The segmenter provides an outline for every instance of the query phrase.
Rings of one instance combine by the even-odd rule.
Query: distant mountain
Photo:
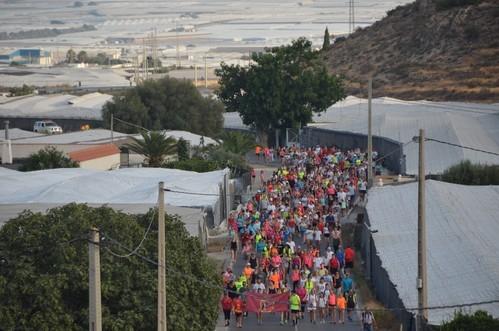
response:
[[[389,12],[386,17],[367,28],[358,30],[346,39],[335,42],[325,56],[331,71],[345,76],[348,93],[356,95],[365,95],[368,75],[373,74],[374,97],[387,96],[411,100],[419,99],[457,101],[499,102],[499,0],[418,0],[414,3],[398,7]]]

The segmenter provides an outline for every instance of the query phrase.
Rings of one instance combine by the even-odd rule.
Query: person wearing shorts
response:
[[[289,299],[291,314],[291,318],[293,322],[293,326],[296,326],[298,322],[298,317],[300,313],[301,304],[301,300],[299,295],[294,291],[293,291]]]

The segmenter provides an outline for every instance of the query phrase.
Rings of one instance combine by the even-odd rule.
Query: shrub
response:
[[[472,164],[470,160],[465,160],[456,165],[449,167],[442,175],[442,181],[459,184],[470,185],[499,185],[499,165],[494,165]]]
[[[479,4],[482,0],[437,0],[436,2],[436,6],[438,10],[445,10],[450,9],[454,7],[465,6],[471,5],[475,5]]]
[[[62,168],[74,168],[79,167],[78,163],[72,160],[66,156],[63,152],[58,150],[52,146],[48,146],[41,150],[36,153],[31,154],[26,161],[20,168],[21,171],[32,171],[49,169]]]
[[[452,331],[467,330],[480,331],[499,330],[499,319],[494,318],[486,312],[481,310],[477,310],[474,314],[465,314],[461,312],[456,313],[453,320],[443,323],[441,327],[440,326],[440,331]]]
[[[165,168],[178,169],[182,170],[200,172],[200,173],[213,171],[217,170],[222,169],[217,162],[203,159],[199,158],[194,158],[190,159],[182,160],[177,161],[169,162],[164,165]]]

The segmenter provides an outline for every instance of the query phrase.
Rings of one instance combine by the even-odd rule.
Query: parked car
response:
[[[49,134],[59,134],[63,133],[63,131],[61,127],[54,122],[49,120],[45,120],[47,121],[36,121],[34,125],[33,131],[35,132]]]

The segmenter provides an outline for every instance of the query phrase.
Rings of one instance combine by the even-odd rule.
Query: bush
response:
[[[474,314],[465,314],[461,312],[456,313],[453,320],[443,323],[438,331],[458,331],[465,330],[482,331],[499,330],[499,319],[494,318],[486,312],[481,310],[477,310]]]
[[[482,0],[437,0],[436,2],[436,6],[438,10],[445,10],[450,9],[454,7],[465,6],[471,5],[475,5],[479,4]]]
[[[11,96],[19,96],[28,95],[34,93],[35,89],[34,87],[23,84],[23,86],[21,87],[13,87],[9,89],[9,92]]]
[[[63,152],[58,150],[52,146],[48,146],[41,150],[36,153],[31,154],[26,161],[20,168],[21,171],[32,171],[49,169],[62,168],[74,168],[79,167],[79,164],[66,156]]]
[[[223,167],[220,167],[219,163],[214,161],[207,160],[199,158],[191,158],[193,159],[188,159],[170,162],[166,163],[164,166],[165,168],[178,169],[182,170],[200,172],[200,173],[213,171],[223,169]]]
[[[472,164],[469,160],[465,160],[456,165],[449,167],[442,175],[442,181],[447,182],[466,185],[499,185],[499,165],[492,165]]]

